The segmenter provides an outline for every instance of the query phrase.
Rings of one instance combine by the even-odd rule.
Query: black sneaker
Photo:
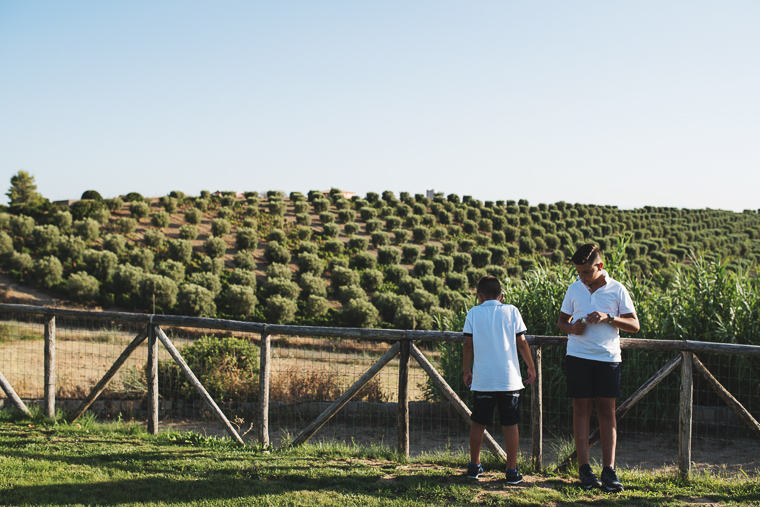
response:
[[[602,472],[601,477],[602,485],[602,489],[608,492],[621,492],[625,489],[622,484],[618,478],[616,473],[614,469],[610,467],[605,467]]]
[[[506,483],[512,485],[522,482],[523,477],[517,469],[506,469]]]
[[[581,483],[582,489],[589,490],[601,487],[602,483],[595,475],[592,470],[589,464],[584,464],[579,469],[579,476]]]
[[[481,464],[477,464],[469,463],[467,471],[467,477],[471,479],[478,479],[480,475],[484,473],[484,471]]]

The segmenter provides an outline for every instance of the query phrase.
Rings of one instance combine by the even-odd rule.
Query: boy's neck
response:
[[[503,302],[503,295],[498,296],[500,297],[494,298],[486,298],[481,295],[482,294],[477,294],[478,302],[479,305],[484,303],[488,301],[492,301]]]

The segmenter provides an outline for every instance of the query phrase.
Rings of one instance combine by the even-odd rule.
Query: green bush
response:
[[[367,294],[361,287],[357,285],[348,285],[340,288],[338,292],[338,298],[342,305],[347,304],[350,300],[355,299],[367,299]]]
[[[344,250],[344,244],[342,240],[336,239],[330,239],[323,244],[323,252],[330,254],[337,256],[342,254]]]
[[[288,264],[290,263],[291,258],[289,250],[285,247],[280,245],[279,241],[270,241],[265,249],[264,256],[267,262],[271,263]]]
[[[117,266],[114,272],[113,277],[114,290],[121,294],[132,296],[138,295],[140,283],[144,274],[143,270],[139,267],[134,266],[130,264],[122,264]]]
[[[165,237],[164,233],[160,230],[156,229],[146,229],[143,235],[143,241],[145,245],[151,248],[160,249],[163,243]]]
[[[472,258],[470,254],[461,252],[462,253],[456,253],[452,255],[453,265],[453,271],[460,273],[465,272],[472,264]]]
[[[113,252],[107,251],[98,251],[89,249],[84,252],[83,258],[85,265],[85,270],[90,274],[102,281],[105,281],[111,278],[118,263],[118,258]]]
[[[265,282],[264,287],[265,291],[268,296],[278,295],[290,299],[297,299],[300,293],[299,286],[295,283],[286,278],[273,277],[275,278],[270,278]]]
[[[331,307],[329,302],[326,298],[314,295],[310,295],[306,300],[305,309],[306,313],[311,316],[319,317],[323,316],[327,314]]]
[[[396,248],[390,246],[378,248],[378,263],[382,265],[395,265],[400,263],[401,259],[401,252]]]
[[[381,231],[376,231],[371,234],[371,240],[373,245],[377,248],[385,246],[391,244],[390,236],[388,233]]]
[[[335,266],[331,271],[331,283],[334,291],[338,291],[341,287],[349,285],[358,285],[360,279],[359,274],[352,270],[345,267]]]
[[[239,250],[235,255],[233,259],[236,267],[252,271],[256,269],[257,267],[254,256],[250,252],[243,250]]]
[[[282,324],[288,323],[294,320],[297,309],[296,301],[278,295],[274,295],[267,299],[264,313],[269,323]]]
[[[347,325],[354,327],[369,328],[375,326],[378,320],[378,311],[370,302],[365,299],[352,299],[345,304],[342,311],[343,317]]]
[[[162,196],[159,200],[159,202],[164,208],[167,213],[176,213],[178,206],[178,200],[169,196]]]
[[[306,272],[300,278],[298,284],[302,291],[302,296],[307,299],[311,296],[326,297],[327,293],[326,284],[325,280],[321,276]]]
[[[480,279],[487,275],[485,269],[472,267],[466,270],[466,274],[468,281],[469,286],[471,289],[475,289]]]
[[[258,302],[254,289],[249,286],[237,285],[230,285],[225,289],[224,298],[228,311],[235,315],[246,317],[251,315],[255,312],[255,307]]]
[[[146,272],[152,271],[154,264],[154,255],[151,250],[138,247],[132,250],[129,257],[130,263]]]
[[[230,219],[234,214],[234,210],[232,208],[228,207],[221,207],[217,212],[217,219],[224,220]]]
[[[25,253],[16,252],[14,251],[10,258],[10,265],[15,271],[24,272],[31,268],[33,264],[33,260],[29,254]]]
[[[531,254],[535,252],[536,248],[536,242],[531,238],[527,236],[520,236],[519,241],[519,249],[520,253],[527,254]]]
[[[137,224],[136,220],[132,218],[119,218],[116,223],[116,228],[120,233],[125,234],[130,234],[135,232]]]
[[[155,227],[161,229],[165,228],[169,226],[171,220],[171,216],[165,211],[158,211],[152,215],[151,220],[151,224]]]
[[[204,336],[181,348],[180,353],[196,376],[213,399],[223,401],[233,399],[256,400],[258,395],[258,381],[259,363],[257,346],[246,339],[231,337],[219,338],[213,336]],[[197,391],[173,360],[160,360],[159,365],[159,393],[163,399],[171,400],[177,397],[191,399],[197,397]]]
[[[202,272],[211,273],[220,276],[224,271],[224,263],[223,259],[206,257],[205,256],[200,259],[200,269]]]
[[[340,229],[338,225],[334,223],[327,223],[322,225],[322,236],[330,238],[335,238],[340,234]]]
[[[506,279],[507,273],[503,267],[494,265],[490,265],[485,268],[487,275],[496,277],[497,279],[502,280]]]
[[[187,315],[201,317],[216,317],[216,305],[214,301],[214,294],[204,287],[194,284],[185,284],[179,287],[177,299],[179,310],[182,314]]]
[[[120,211],[124,205],[124,201],[119,197],[115,197],[113,198],[105,199],[105,203],[107,207],[110,211]]]
[[[433,261],[424,260],[420,260],[415,263],[413,270],[413,275],[418,278],[420,278],[424,276],[433,275],[435,267]]]
[[[477,268],[484,268],[489,265],[491,260],[492,254],[489,250],[480,248],[476,248],[471,252],[472,261],[473,265]]]
[[[231,272],[229,280],[231,284],[237,285],[241,285],[250,287],[255,290],[257,286],[257,280],[256,275],[253,271],[239,267],[235,269]]]
[[[366,269],[361,275],[361,280],[362,284],[368,291],[373,292],[377,290],[382,286],[384,278],[383,274],[381,271],[374,269]]]
[[[15,236],[22,237],[26,237],[32,234],[35,226],[35,222],[33,218],[25,215],[17,215],[10,218],[9,223],[12,232]]]
[[[442,290],[438,295],[439,306],[452,311],[459,312],[467,309],[468,305],[467,301],[461,293],[454,290]],[[463,285],[466,286],[467,282],[465,275],[456,275],[463,278]]]
[[[68,211],[57,211],[52,217],[52,223],[59,228],[60,231],[68,231],[71,229],[73,222],[72,214]]]
[[[420,248],[415,245],[404,245],[402,248],[402,264],[415,264],[418,260],[420,256]]]
[[[184,218],[187,223],[193,225],[201,224],[203,213],[200,209],[193,207],[186,209],[184,213]]]
[[[454,267],[454,261],[452,257],[444,255],[439,255],[432,258],[432,260],[434,267],[434,274],[439,277],[441,277],[448,273],[452,271]]]
[[[407,269],[397,264],[395,264],[387,267],[384,271],[384,275],[385,281],[396,284],[404,277],[410,275]]]
[[[359,225],[353,222],[348,222],[350,223],[346,223],[344,227],[344,231],[347,236],[351,236],[359,231],[360,229]]]
[[[76,235],[80,236],[83,240],[88,241],[98,239],[100,226],[98,222],[90,218],[85,218],[83,221],[74,221],[73,229]]]
[[[237,229],[236,234],[236,240],[237,248],[241,250],[256,250],[258,243],[258,236],[256,230],[252,228],[241,227]]]
[[[140,201],[132,201],[129,206],[129,211],[132,217],[138,221],[149,216],[150,212],[150,207],[147,203]]]
[[[112,252],[118,256],[124,251],[126,244],[126,239],[124,236],[117,234],[107,234],[103,241],[103,249]]]
[[[354,268],[360,270],[370,269],[374,269],[377,263],[377,258],[369,252],[360,252],[354,256],[352,260]]]
[[[197,285],[204,287],[213,293],[215,298],[221,291],[221,281],[219,276],[211,272],[198,272],[191,274],[188,278],[188,282]]]
[[[307,241],[302,241],[299,245],[297,251],[299,255],[306,253],[317,255],[319,251],[319,247],[317,244]]]
[[[49,288],[54,286],[61,282],[63,272],[63,268],[60,261],[55,256],[47,256],[35,261],[32,270],[35,279],[44,287]]]
[[[401,277],[397,283],[398,289],[398,293],[404,295],[408,295],[412,294],[416,290],[423,289],[422,282],[418,279],[408,275]]]
[[[86,243],[81,237],[73,236],[66,236],[62,237],[58,244],[57,250],[59,259],[66,261],[76,262],[80,260],[86,248]]]
[[[299,268],[299,271],[302,275],[306,273],[310,273],[317,276],[321,276],[325,269],[325,263],[318,255],[311,253],[302,253],[298,255],[296,262]]]
[[[422,284],[424,289],[425,290],[433,294],[438,294],[443,288],[443,280],[437,276],[432,276],[428,275],[420,278]]]
[[[446,275],[446,285],[453,290],[466,290],[469,286],[468,278],[464,273],[451,272]]]
[[[426,312],[434,305],[438,304],[438,298],[434,295],[423,289],[417,289],[410,294],[410,298],[416,308]]]
[[[211,229],[212,233],[215,237],[222,238],[230,233],[231,226],[230,222],[223,218],[218,218],[211,221]]]
[[[309,209],[309,204],[303,201],[299,201],[294,203],[294,213],[298,215],[299,214],[304,214],[308,213]]]
[[[415,226],[412,231],[414,242],[420,244],[425,244],[429,241],[431,232],[430,229],[424,226]]]
[[[179,284],[184,280],[185,276],[185,269],[184,265],[179,262],[172,260],[167,260],[159,263],[157,270],[159,274],[167,277],[173,280]]]
[[[204,242],[204,249],[206,253],[210,258],[214,259],[222,257],[225,255],[227,248],[227,244],[225,240],[218,237],[211,236]]]
[[[32,233],[34,243],[38,250],[47,251],[55,248],[60,240],[60,230],[54,225],[44,225],[40,226],[34,226]]]
[[[462,252],[467,253],[471,252],[475,246],[476,245],[475,241],[474,241],[470,239],[464,239],[459,242],[459,248]]]
[[[374,233],[382,231],[383,225],[382,221],[376,219],[372,219],[367,221],[365,225],[365,230],[368,234],[372,235]]]
[[[124,196],[124,201],[127,202],[140,202],[144,201],[144,199],[142,195],[136,192],[130,192]]]
[[[292,280],[292,273],[288,265],[284,264],[275,263],[271,263],[268,267],[266,271],[267,278],[282,278],[288,280]]]
[[[369,241],[366,237],[360,237],[352,237],[348,242],[348,246],[349,250],[353,250],[362,252],[368,249]]]
[[[8,234],[3,231],[0,231],[0,256],[6,256],[13,252],[13,243],[12,239]]]
[[[407,243],[410,237],[410,231],[403,229],[393,229],[394,239],[394,243],[399,246],[403,245]]]
[[[328,211],[324,211],[324,212],[319,213],[320,222],[323,224],[327,224],[332,223],[335,221],[335,216],[332,212]]]
[[[309,227],[298,227],[296,230],[296,234],[299,240],[303,241],[307,241],[311,238],[312,234],[312,229]]]
[[[198,236],[198,231],[195,225],[186,224],[181,226],[180,225],[178,237],[182,240],[189,240],[187,241],[195,240]]]
[[[508,248],[497,246],[487,248],[491,253],[490,263],[495,265],[502,266],[506,263],[510,256]]]
[[[194,207],[203,213],[207,211],[208,209],[209,203],[208,199],[202,198],[198,199],[197,198],[195,202],[194,203]]]
[[[69,296],[73,301],[82,303],[95,300],[99,294],[100,284],[96,278],[91,276],[84,272],[79,272],[71,274],[67,282],[67,287],[69,294]]]

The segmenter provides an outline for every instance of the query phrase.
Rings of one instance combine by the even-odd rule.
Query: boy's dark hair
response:
[[[486,299],[496,299],[502,294],[502,290],[499,282],[497,278],[493,276],[483,276],[479,281],[477,287],[477,293],[482,295]]]
[[[571,259],[571,262],[576,265],[595,264],[602,261],[601,253],[598,246],[592,242],[579,247]]]

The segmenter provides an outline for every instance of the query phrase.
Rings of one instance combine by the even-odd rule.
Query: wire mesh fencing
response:
[[[269,334],[268,433],[270,443],[276,447],[289,443],[330,406],[392,347],[394,340],[363,336],[361,329],[351,336],[327,327]],[[232,330],[211,320],[166,317],[160,327],[233,427],[248,443],[256,444],[262,419],[260,375],[262,331]],[[55,405],[69,413],[74,412],[133,340],[151,324],[146,316],[104,319],[87,312],[68,312],[55,319]],[[683,365],[678,365],[618,419],[617,466],[649,468],[678,468],[682,442],[679,438]],[[690,459],[692,468],[725,468],[753,473],[760,469],[760,436],[733,410],[699,372],[694,372]],[[395,446],[399,445],[399,389],[401,356],[396,356],[312,436],[310,440]],[[564,350],[557,338],[541,346],[541,411],[534,414],[535,385],[521,392],[520,451],[529,459],[534,449],[535,416],[541,418],[543,467],[556,466],[574,450],[572,435],[572,399],[565,397]],[[409,453],[414,454],[468,450],[469,423],[414,359],[408,361]],[[45,379],[45,316],[28,310],[15,312],[12,305],[0,305],[0,371],[27,405],[44,405]],[[224,435],[224,426],[164,346],[158,346],[158,418],[160,429]],[[129,356],[89,409],[101,419],[147,420],[150,410],[147,368],[149,340],[144,340]],[[696,356],[710,373],[756,420],[760,414],[760,355],[696,352]],[[414,332],[414,343],[466,405],[471,406],[468,390],[461,383],[461,341],[430,340],[425,333]],[[641,389],[666,363],[679,357],[680,351],[641,348],[623,349],[622,403]],[[504,442],[496,413],[488,429],[498,443]],[[601,462],[601,445],[591,447],[591,460]],[[0,392],[0,403],[9,406],[6,396]],[[266,326],[273,330],[288,326]]]

